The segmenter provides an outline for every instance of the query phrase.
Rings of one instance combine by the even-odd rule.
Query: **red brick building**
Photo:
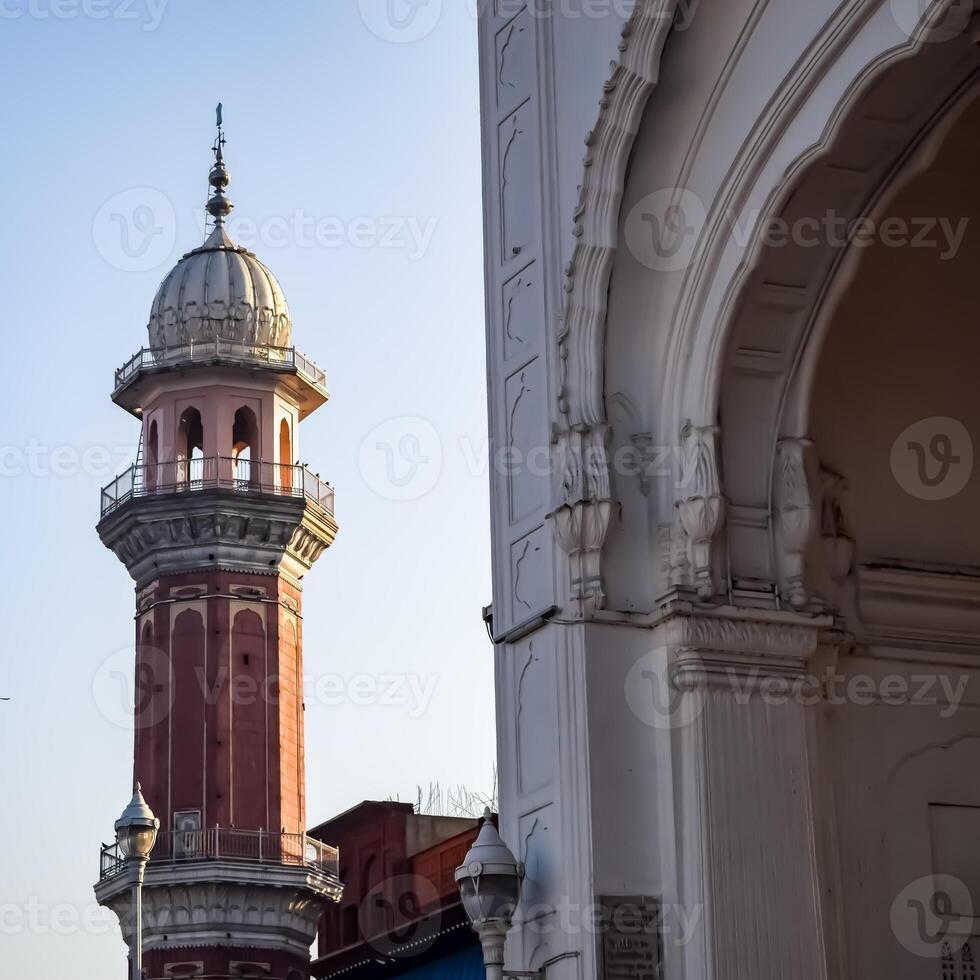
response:
[[[341,878],[345,887],[341,904],[328,908],[321,920],[318,939],[318,954],[312,965],[312,975],[323,980],[379,980],[384,977],[407,976],[443,980],[481,980],[483,972],[481,947],[464,914],[453,875],[476,837],[482,820],[417,814],[409,803],[366,801],[309,831],[311,837],[339,845],[341,857]]]

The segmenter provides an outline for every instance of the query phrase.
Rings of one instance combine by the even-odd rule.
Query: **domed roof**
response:
[[[159,348],[222,339],[266,346],[287,347],[291,345],[292,326],[286,301],[279,283],[267,267],[253,253],[233,243],[220,221],[204,244],[183,256],[159,287],[151,309],[148,327],[150,348]]]
[[[224,163],[221,105],[218,109],[218,135],[213,148],[215,161],[208,178],[213,194],[207,204],[207,211],[215,219],[215,228],[202,246],[184,255],[159,287],[151,309],[148,327],[150,348],[154,349],[225,340],[265,346],[291,347],[292,326],[285,298],[278,282],[266,266],[252,253],[234,243],[224,229],[225,220],[234,207],[224,193],[231,179]]]

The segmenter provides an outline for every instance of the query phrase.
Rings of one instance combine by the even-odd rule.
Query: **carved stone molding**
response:
[[[300,866],[245,865],[231,861],[210,861],[177,866],[147,866],[143,897],[144,946],[145,950],[188,948],[224,945],[277,950],[307,958],[322,913],[340,898],[343,886],[334,878]],[[96,899],[118,915],[124,939],[128,942],[131,929],[132,882],[125,873],[96,886]]]
[[[584,619],[605,605],[600,556],[612,509],[606,452],[607,416],[604,400],[604,339],[610,277],[618,239],[618,221],[627,163],[648,97],[656,81],[661,52],[672,22],[675,0],[639,0],[623,30],[619,46],[620,56],[603,88],[596,125],[587,135],[583,177],[573,218],[574,248],[564,276],[565,300],[557,339],[560,377],[557,403],[562,421],[556,437],[561,472],[566,473],[562,457],[577,454],[582,443],[596,448],[591,468],[598,492],[581,493],[573,488],[582,479],[573,472],[571,486],[566,478],[553,515],[562,547],[571,558],[572,601]],[[571,467],[584,475],[587,469],[578,462]]]
[[[166,496],[135,498],[122,505],[97,526],[102,541],[124,563],[140,589],[161,575],[209,567],[269,574],[284,574],[299,581],[334,539],[339,528],[330,514],[302,498],[261,495],[250,496],[233,490],[213,489]]]
[[[975,654],[980,651],[980,570],[938,566],[915,567],[881,563],[860,565],[857,571],[861,639],[865,642],[920,650]]]
[[[685,603],[675,603],[656,628],[658,639],[669,651],[671,680],[679,690],[693,690],[711,686],[729,686],[734,679],[751,684],[783,684],[787,692],[799,690],[812,682],[806,665],[817,652],[822,633],[833,625],[832,618],[765,611],[752,612],[729,606],[703,610]]]
[[[714,426],[697,427],[687,423],[682,433],[682,443],[684,450],[684,464],[686,468],[684,492],[686,496],[675,504],[678,524],[689,544],[690,573],[693,578],[692,583],[701,597],[706,600],[716,594],[717,584],[714,579],[714,545],[724,523],[727,504],[722,494],[718,466],[718,451],[719,429]]]
[[[806,550],[816,529],[816,509],[811,493],[807,471],[807,453],[813,444],[808,438],[783,439],[778,443],[773,478],[773,498],[776,518],[775,529],[779,560],[781,590],[794,608],[800,609],[806,605],[808,598],[804,577]]]
[[[555,451],[561,483],[558,495],[561,502],[551,514],[559,544],[570,559],[571,598],[577,615],[585,619],[597,610],[604,608],[606,598],[602,583],[600,561],[601,550],[607,533],[612,508],[606,447],[608,427],[604,425],[595,427],[581,426],[557,431],[555,438]]]
[[[565,275],[566,300],[558,340],[562,373],[558,407],[571,424],[602,425],[606,420],[604,400],[604,339],[610,275],[617,246],[619,217],[626,167],[647,101],[658,77],[661,51],[671,28],[676,4],[673,0],[639,0],[622,32],[619,60],[612,65],[612,73],[604,86],[597,123],[587,136],[583,177],[572,230],[576,241]]]

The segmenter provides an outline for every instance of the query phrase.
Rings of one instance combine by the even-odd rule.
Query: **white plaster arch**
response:
[[[926,131],[945,115],[980,67],[974,25],[960,0],[937,1],[911,34],[896,15],[896,0],[850,0],[824,8],[795,40],[800,52],[784,75],[768,78],[769,89],[740,77],[734,52],[708,95],[679,165],[664,182],[665,167],[643,184],[643,128],[656,129],[660,107],[652,102],[641,124],[635,118],[657,83],[672,84],[660,61],[665,56],[664,5],[639,3],[624,35],[624,59],[631,54],[632,68],[614,73],[590,147],[576,227],[578,241],[568,273],[568,298],[560,341],[563,369],[560,410],[571,424],[605,431],[607,397],[639,403],[648,437],[661,446],[677,446],[675,457],[714,461],[691,469],[709,474],[678,493],[661,486],[649,504],[651,525],[644,534],[611,532],[602,563],[603,577],[622,555],[624,538],[632,539],[631,582],[638,581],[640,542],[650,541],[656,528],[674,525],[674,537],[687,539],[680,569],[669,570],[677,544],[663,544],[668,554],[636,593],[610,596],[611,607],[637,609],[678,583],[696,587],[704,599],[731,592],[734,580],[774,582],[772,477],[786,389],[801,359],[791,340],[805,337],[839,263],[839,255],[766,248],[762,232],[771,218],[801,207],[800,190],[817,170],[840,178],[838,187],[829,187],[823,206],[862,215]],[[631,206],[664,186],[692,190],[707,202],[689,262],[680,274],[647,269],[619,243],[624,242]],[[732,47],[743,61],[751,58],[753,44],[771,44],[774,33],[788,30],[798,12],[790,4],[745,1]],[[632,492],[622,473],[614,472],[611,485],[595,481],[592,493],[622,501]],[[631,370],[644,372],[645,392],[636,377],[621,384],[615,353],[616,337]],[[762,109],[732,124],[723,110],[728,100]],[[780,331],[793,322],[783,348],[772,348],[773,317],[766,323],[766,308],[777,313]],[[636,433],[613,433],[609,453],[614,458]],[[652,297],[657,316],[653,324],[636,314]],[[729,554],[714,546],[727,516]],[[758,402],[753,419],[744,422],[736,417],[749,402]],[[617,234],[610,245],[609,224],[612,210],[619,209]],[[768,376],[771,390],[761,398],[750,389]],[[958,30],[948,31],[950,10],[959,11]],[[731,553],[750,555],[750,560],[732,568]],[[675,43],[690,50],[692,41],[670,38],[665,55]],[[674,490],[683,484],[676,465],[670,475]],[[685,515],[686,501],[701,501]],[[896,112],[874,115],[888,105]],[[855,125],[865,134],[855,142]]]

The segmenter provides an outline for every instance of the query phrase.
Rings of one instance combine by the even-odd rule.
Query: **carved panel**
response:
[[[502,346],[504,359],[509,361],[519,357],[525,357],[539,346],[541,332],[542,302],[540,278],[536,264],[531,264],[505,283],[502,290],[502,300],[501,321],[503,333]]]
[[[497,33],[495,44],[495,74],[497,105],[501,109],[508,109],[529,98],[533,52],[531,47],[532,36],[527,8],[521,13]]]
[[[522,903],[526,909],[541,909],[545,897],[559,894],[559,870],[555,866],[556,842],[554,838],[556,813],[554,804],[550,803],[521,816],[519,824],[520,842],[520,859],[525,863],[526,875],[522,896]]]
[[[505,386],[506,424],[506,453],[503,458],[494,460],[494,465],[503,468],[507,478],[510,522],[517,523],[545,505],[550,485],[550,445],[547,433],[546,383],[542,359],[536,358],[509,376]]]
[[[518,791],[522,796],[541,789],[552,782],[556,767],[555,733],[557,726],[555,707],[555,681],[552,658],[538,651],[534,637],[530,637],[514,648],[515,687],[516,693],[517,777]]]
[[[536,225],[536,209],[533,205],[537,197],[534,184],[533,149],[532,137],[534,124],[532,105],[527,101],[499,125],[498,136],[499,181],[502,263],[508,263],[526,251],[532,242],[533,229]]]
[[[553,593],[550,558],[550,537],[546,526],[541,525],[529,534],[511,544],[511,580],[512,586],[511,607],[511,622],[516,625],[526,621],[551,605]]]

